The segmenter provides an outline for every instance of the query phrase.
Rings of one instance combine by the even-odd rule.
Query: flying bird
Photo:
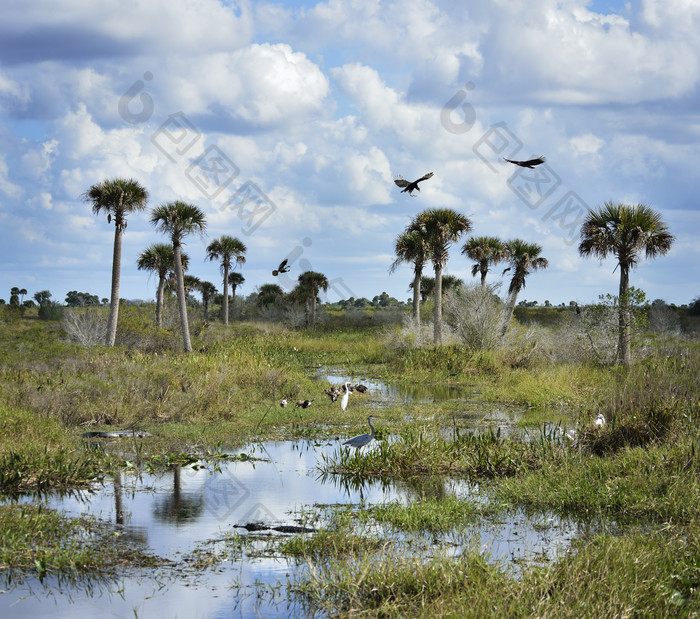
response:
[[[285,273],[289,271],[291,267],[287,266],[288,259],[284,259],[280,264],[277,269],[273,270],[272,273],[273,276],[276,276],[281,273]]]
[[[412,182],[408,182],[403,178],[399,176],[394,179],[396,185],[403,188],[401,193],[407,192],[413,197],[413,190],[420,191],[420,189],[418,186],[419,183],[432,177],[434,172],[431,172]]]
[[[544,156],[525,161],[519,161],[511,160],[504,157],[505,161],[512,163],[518,166],[532,169],[536,166],[545,163],[546,159]]]

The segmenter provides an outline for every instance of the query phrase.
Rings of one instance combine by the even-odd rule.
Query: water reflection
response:
[[[115,616],[182,616],[195,617],[229,616],[234,612],[246,616],[300,616],[306,613],[285,598],[284,584],[305,568],[281,556],[248,557],[245,552],[224,561],[213,561],[211,568],[187,569],[230,535],[251,535],[241,526],[255,521],[271,527],[300,524],[308,510],[322,512],[322,506],[367,506],[394,501],[404,504],[451,495],[477,501],[486,500],[479,487],[460,479],[437,477],[399,481],[373,478],[363,479],[339,475],[319,475],[318,464],[340,450],[340,441],[300,441],[255,443],[248,446],[246,452],[264,460],[222,461],[218,472],[201,466],[178,467],[156,474],[117,474],[99,489],[45,497],[45,503],[70,515],[90,514],[113,524],[120,537],[142,551],[173,563],[145,574],[126,574],[118,581],[92,582],[91,588],[53,580],[42,584],[30,579],[4,585],[9,590],[0,597],[0,616],[37,617],[43,614],[60,617],[91,616],[103,611]],[[430,535],[419,545],[408,541],[408,548],[425,548],[433,544],[453,544],[456,553],[476,544],[495,559],[514,565],[538,557],[554,558],[576,533],[578,524],[543,515],[531,516],[518,512],[500,522],[482,522],[464,527],[438,539]],[[260,582],[271,595],[260,597]],[[395,532],[385,531],[384,535],[403,537]],[[283,535],[267,530],[266,535]],[[324,525],[322,518],[314,526]]]
[[[442,384],[388,384],[376,379],[359,376],[351,376],[341,369],[325,368],[317,368],[315,378],[320,381],[324,381],[334,385],[342,384],[348,381],[354,384],[361,383],[369,388],[367,394],[371,398],[374,405],[379,406],[385,406],[412,402],[435,403],[463,397],[468,395],[463,387],[446,382]]]

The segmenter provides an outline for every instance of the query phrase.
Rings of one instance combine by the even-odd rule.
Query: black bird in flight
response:
[[[272,271],[272,276],[276,276],[281,273],[285,273],[289,271],[290,269],[291,268],[287,266],[288,259],[284,259],[280,264],[277,269]]]
[[[394,181],[396,185],[403,188],[401,193],[407,192],[413,197],[413,190],[421,191],[417,184],[432,177],[434,172],[431,172],[426,174],[422,177],[412,182],[407,181],[400,176],[395,178]]]
[[[505,158],[504,157],[505,161],[512,163],[521,167],[524,167],[532,169],[536,166],[545,163],[546,159],[544,156],[537,158],[525,161],[516,161]]]

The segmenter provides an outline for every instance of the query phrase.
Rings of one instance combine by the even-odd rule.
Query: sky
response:
[[[537,242],[550,266],[529,276],[519,300],[587,303],[617,292],[619,276],[614,259],[581,258],[578,253],[580,223],[587,211],[608,201],[648,205],[660,213],[675,240],[668,255],[638,262],[629,282],[654,299],[683,305],[700,295],[700,210],[696,193],[700,152],[700,5],[696,0],[491,0],[349,0],[265,2],[205,0],[151,0],[142,3],[113,0],[2,0],[0,31],[0,297],[8,301],[13,285],[34,292],[48,289],[59,303],[71,289],[109,297],[114,228],[81,198],[90,186],[115,177],[134,178],[149,191],[149,208],[179,199],[196,205],[207,215],[206,235],[185,238],[191,274],[222,289],[219,265],[206,259],[206,244],[225,234],[239,238],[247,247],[240,294],[247,295],[269,282],[291,291],[303,270],[322,272],[331,283],[325,301],[389,294],[407,301],[413,268],[405,264],[391,273],[395,240],[417,213],[429,208],[451,208],[469,217],[473,230],[452,246],[445,272],[471,282],[471,262],[460,251],[470,234]],[[156,278],[136,268],[137,255],[153,243],[166,241],[143,212],[130,215],[123,239],[121,298],[150,300],[155,297]],[[397,175],[412,180],[433,172],[412,198],[393,183]],[[503,161],[545,155],[547,163],[531,171]],[[291,272],[275,278],[270,272],[287,257]],[[486,280],[507,288],[500,266]]]

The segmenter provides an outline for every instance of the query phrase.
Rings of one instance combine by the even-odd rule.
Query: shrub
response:
[[[468,285],[464,284],[458,291],[451,290],[445,295],[444,308],[446,322],[465,345],[472,350],[493,350],[499,345],[501,338],[502,325],[505,318],[503,305],[496,302],[495,292],[496,287],[492,286]]]
[[[99,308],[86,308],[77,309],[66,309],[63,315],[64,327],[67,333],[72,339],[85,346],[96,346],[104,343],[106,338],[108,317],[105,309]]]

